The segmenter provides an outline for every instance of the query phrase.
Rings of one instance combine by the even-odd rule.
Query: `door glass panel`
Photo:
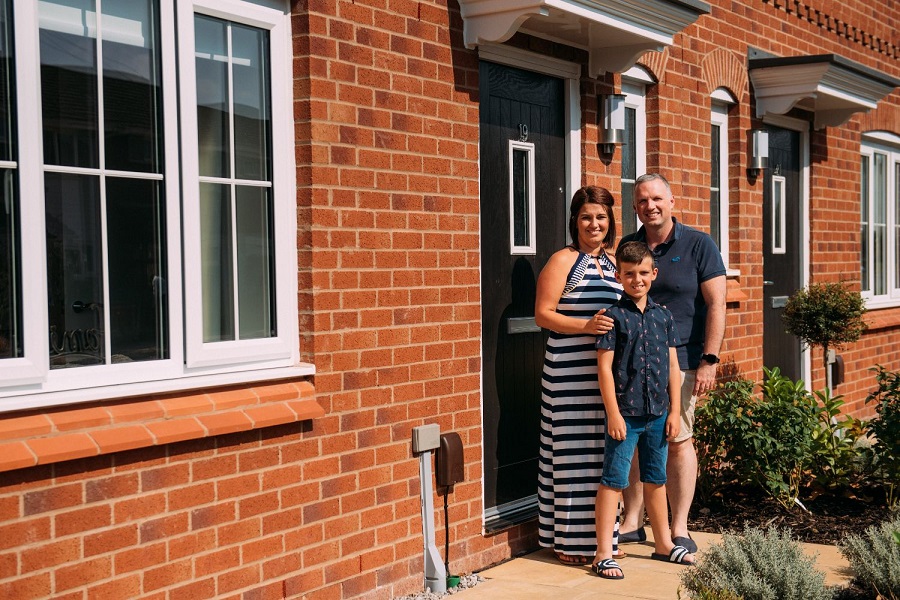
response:
[[[894,290],[900,289],[900,163],[895,163],[894,184],[894,190],[893,224],[894,230],[893,240],[894,254],[894,273],[893,286]]]
[[[109,306],[111,341],[111,362],[128,362],[168,358],[167,290],[163,236],[165,220],[159,181],[124,178],[108,178],[107,183],[107,214],[109,281]]]
[[[534,195],[535,186],[534,177],[534,144],[525,142],[509,141],[509,147],[510,241],[510,253],[514,255],[535,253],[535,213],[536,209]]]
[[[232,24],[233,66],[235,157],[235,177],[239,179],[270,180],[270,130],[268,44],[267,31]]]
[[[45,0],[39,3],[40,33],[41,79],[44,159],[46,164],[85,167],[99,167],[97,58],[96,35],[96,12],[92,0]]]
[[[241,339],[263,338],[275,335],[274,311],[273,242],[270,233],[272,229],[272,208],[269,188],[241,186],[236,188],[236,217],[235,222],[237,230],[239,333]]]
[[[158,30],[156,8],[147,0],[103,0],[102,9],[104,126],[106,167],[115,170],[161,173],[161,92],[158,41],[154,35]]]
[[[234,303],[232,233],[232,220],[230,196],[230,186],[207,183],[200,183],[201,250],[201,263],[203,318],[203,342],[215,342],[235,339],[234,320]]]
[[[45,178],[45,189],[50,360],[51,369],[105,363],[101,221],[99,177],[56,173],[46,173]]]
[[[209,17],[197,15],[195,19],[198,139],[199,145],[199,172],[201,176],[222,177],[230,177],[231,144],[230,123],[230,108],[228,70],[228,28],[226,22]]]
[[[772,184],[772,252],[774,254],[783,254],[786,252],[785,238],[786,233],[785,196],[786,191],[785,180],[784,176],[776,176],[772,175]]]

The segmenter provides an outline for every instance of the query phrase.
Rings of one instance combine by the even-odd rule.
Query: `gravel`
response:
[[[480,582],[484,581],[484,578],[474,574],[460,576],[460,582],[458,586],[449,589],[443,593],[434,593],[429,590],[415,594],[395,598],[392,600],[438,600],[452,595],[463,590],[474,587]]]

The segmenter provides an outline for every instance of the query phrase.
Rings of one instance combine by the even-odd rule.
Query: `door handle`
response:
[[[763,283],[764,286],[771,286],[775,284],[775,282],[774,281],[764,280]]]

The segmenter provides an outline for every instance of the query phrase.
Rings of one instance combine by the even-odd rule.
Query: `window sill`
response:
[[[900,307],[893,307],[868,307],[864,317],[868,332],[900,327]]]
[[[315,401],[315,389],[310,381],[304,379],[262,382],[256,385],[234,386],[92,403],[45,410],[14,413],[0,416],[0,472],[184,441],[234,433],[313,419],[325,415],[325,410]]]

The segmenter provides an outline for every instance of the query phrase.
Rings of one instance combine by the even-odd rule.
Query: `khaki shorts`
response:
[[[681,427],[679,435],[672,441],[676,443],[685,441],[693,437],[694,416],[697,397],[692,394],[696,378],[696,370],[680,371],[682,380],[681,391]]]

